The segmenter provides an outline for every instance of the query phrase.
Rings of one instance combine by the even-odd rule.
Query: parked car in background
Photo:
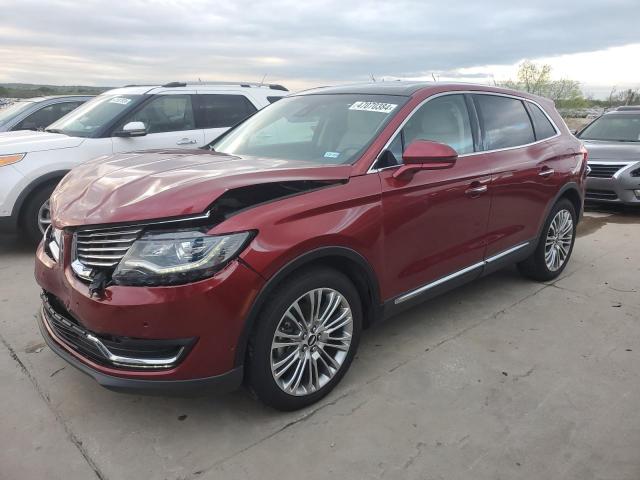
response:
[[[134,391],[227,390],[246,380],[262,401],[285,411],[306,406],[325,396],[345,374],[356,352],[362,328],[439,293],[515,262],[532,279],[547,281],[559,276],[569,261],[583,204],[586,152],[548,100],[518,92],[484,86],[387,82],[311,90],[281,99],[228,131],[205,149],[156,151],[114,155],[78,166],[63,179],[52,196],[52,226],[37,250],[35,276],[43,290],[42,333],[52,350],[108,388]]]
[[[596,119],[577,133],[577,137],[583,141],[588,151],[588,162],[590,169],[588,176],[586,198],[590,201],[631,205],[640,205],[640,106],[626,106],[606,113]]]
[[[35,130],[40,131],[92,98],[92,96],[69,95],[67,96],[55,96],[41,97],[19,100],[0,110],[0,132],[4,132],[22,130]]]
[[[191,84],[174,82],[161,86],[132,86],[108,91],[96,97],[40,132],[19,131],[0,134],[0,229],[12,231],[19,227],[33,242],[38,240],[50,222],[48,199],[55,186],[71,168],[93,158],[114,153],[161,148],[198,148],[208,143],[232,126],[289,92],[279,85],[212,83]]]

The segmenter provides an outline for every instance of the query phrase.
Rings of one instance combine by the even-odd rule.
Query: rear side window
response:
[[[195,95],[194,97],[198,104],[197,112],[198,128],[217,128],[230,127],[240,122],[257,111],[256,107],[243,95],[223,94],[210,94],[206,95]]]
[[[538,106],[534,104],[529,102],[528,104],[534,126],[535,132],[536,140],[541,140],[549,138],[556,134],[556,130],[551,123],[548,118]]]
[[[484,150],[492,150],[513,147],[529,144],[535,141],[533,128],[528,114],[522,101],[512,98],[493,95],[474,95],[479,111],[479,115],[484,134]]]

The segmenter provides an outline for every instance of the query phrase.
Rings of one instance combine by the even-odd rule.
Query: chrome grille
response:
[[[114,268],[124,256],[133,243],[140,235],[143,229],[138,227],[114,227],[116,228],[106,229],[83,230],[76,232],[74,236],[75,248],[75,256],[83,265],[88,267],[109,268]]]
[[[588,175],[589,177],[606,178],[612,178],[617,171],[626,166],[625,164],[600,164],[588,163],[591,170]]]

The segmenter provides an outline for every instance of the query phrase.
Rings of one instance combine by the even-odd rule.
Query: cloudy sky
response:
[[[319,85],[367,80],[372,75],[378,78],[437,78],[485,82],[513,77],[517,63],[527,58],[552,64],[555,76],[581,80],[585,90],[600,96],[612,86],[640,86],[640,0],[538,0],[525,2],[510,0],[458,1],[403,0],[383,1],[336,0],[253,1],[137,0],[103,2],[68,0],[0,0],[0,82],[108,85],[195,79],[259,81],[265,74],[267,82],[280,82],[293,89]]]

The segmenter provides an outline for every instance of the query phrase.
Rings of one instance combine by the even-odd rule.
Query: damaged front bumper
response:
[[[47,253],[43,241],[36,252],[35,278],[44,291],[42,315],[39,321],[44,338],[55,352],[107,388],[124,391],[167,393],[180,390],[224,391],[237,387],[242,379],[242,366],[236,362],[236,353],[249,309],[264,282],[261,277],[238,261],[233,261],[213,277],[198,282],[168,287],[136,287],[112,285],[99,297],[91,296],[86,282],[77,277],[70,265],[70,242],[63,243],[61,261],[56,261]]]

